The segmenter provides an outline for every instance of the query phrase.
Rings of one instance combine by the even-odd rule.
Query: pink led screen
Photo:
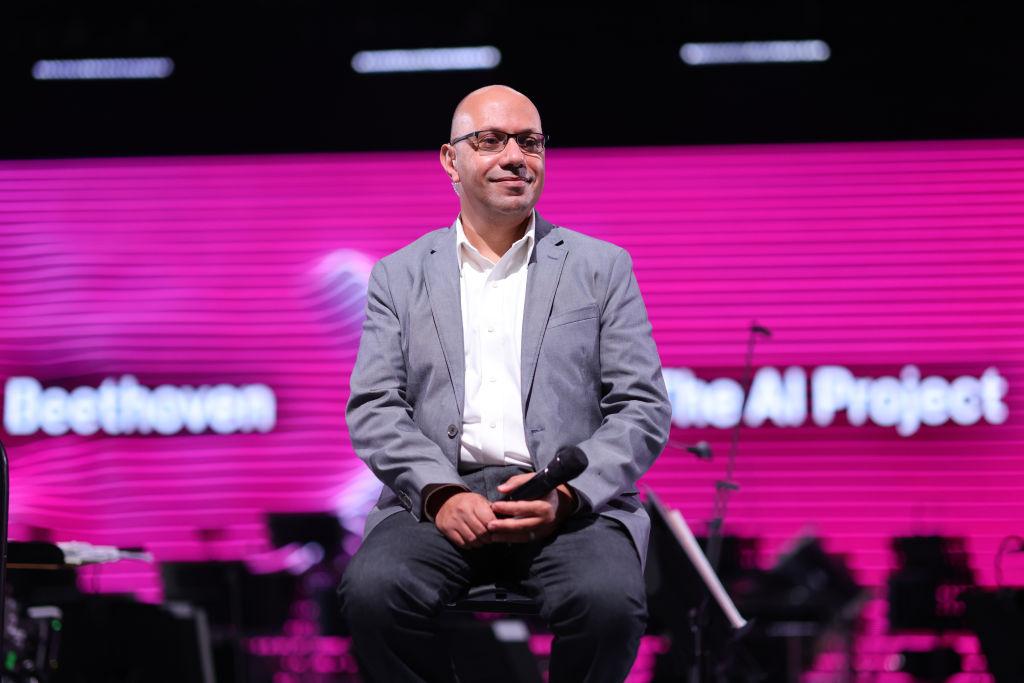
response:
[[[651,149],[551,150],[542,213],[550,220],[617,243],[631,251],[673,393],[677,445],[706,439],[715,451],[714,461],[702,462],[678,447],[669,448],[644,480],[700,529],[710,514],[714,481],[722,477],[750,322],[755,319],[773,332],[755,345],[756,380],[741,433],[727,532],[760,537],[764,565],[794,536],[812,527],[831,551],[844,554],[861,583],[882,586],[893,564],[890,537],[926,532],[965,537],[979,580],[991,585],[994,549],[1004,535],[1024,530],[1024,336],[1024,141],[992,141]],[[366,275],[374,260],[454,218],[458,204],[432,153],[0,162],[0,357],[5,441],[12,460],[12,536],[147,547],[160,560],[258,558],[270,550],[263,522],[266,511],[338,511],[353,529],[375,490],[348,442],[343,411],[361,320]],[[124,562],[85,573],[88,587],[160,599],[158,575],[152,566]],[[1007,580],[1024,581],[1024,565],[1006,562]]]

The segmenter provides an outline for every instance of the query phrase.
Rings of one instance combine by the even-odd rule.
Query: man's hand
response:
[[[490,522],[487,526],[491,542],[524,543],[542,539],[552,534],[572,511],[575,503],[573,495],[567,486],[561,485],[541,499],[526,501],[499,501],[489,504],[493,513],[504,517]],[[520,486],[533,477],[536,473],[525,473],[512,476],[497,488],[499,492],[506,494]]]
[[[492,540],[487,527],[495,518],[488,500],[483,496],[470,492],[460,491],[450,496],[441,505],[434,518],[435,525],[449,541],[459,548],[467,549],[478,548]]]

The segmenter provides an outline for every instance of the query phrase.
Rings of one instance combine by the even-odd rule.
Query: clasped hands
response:
[[[457,492],[444,500],[434,517],[435,524],[445,537],[457,547],[467,549],[478,548],[490,543],[524,543],[540,540],[552,534],[575,507],[573,495],[567,486],[561,485],[541,499],[524,501],[488,501],[486,497],[472,492]],[[507,494],[533,477],[535,473],[525,473],[512,476],[496,488],[503,494]]]

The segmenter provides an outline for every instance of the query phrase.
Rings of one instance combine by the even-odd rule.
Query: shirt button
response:
[[[492,288],[496,288],[498,287],[498,283],[497,282],[493,282],[491,285]]]
[[[447,434],[449,438],[455,438],[457,435],[459,430],[454,424],[450,424],[447,429]]]
[[[497,382],[496,377],[492,376],[489,380],[491,383]]]
[[[487,331],[490,332],[494,332],[494,326],[488,326]]]
[[[496,428],[496,424],[495,422],[491,422],[489,425],[489,427],[493,429]]]

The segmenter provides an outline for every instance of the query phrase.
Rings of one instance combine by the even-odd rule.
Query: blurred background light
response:
[[[65,60],[39,60],[32,66],[32,75],[35,80],[117,80],[162,79],[169,77],[174,72],[174,61],[168,57],[147,57],[139,58],[69,59]]]
[[[777,40],[767,41],[701,43],[685,43],[680,49],[680,57],[687,64],[692,66],[765,63],[824,62],[828,60],[831,54],[830,46],[823,40]]]
[[[501,63],[501,53],[496,47],[490,46],[474,47],[382,50],[360,51],[352,57],[352,69],[359,74],[408,72],[483,70],[493,69]]]

